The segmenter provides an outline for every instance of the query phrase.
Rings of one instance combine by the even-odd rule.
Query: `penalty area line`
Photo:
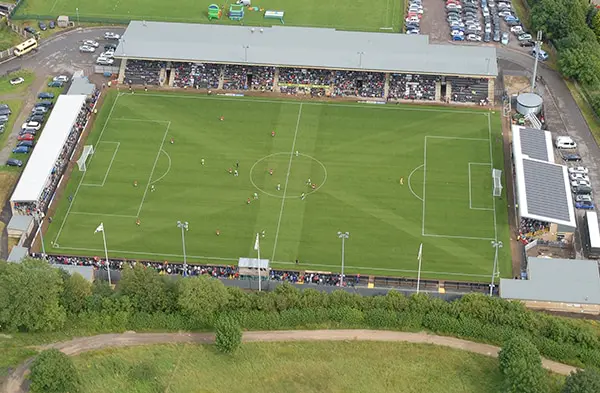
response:
[[[142,208],[146,197],[147,195],[148,189],[151,184],[151,180],[153,175],[159,158],[161,153],[163,150],[164,143],[170,128],[171,122],[169,121],[162,139],[161,144],[158,151],[151,171],[145,189],[140,205],[137,212],[136,217],[139,217]]]

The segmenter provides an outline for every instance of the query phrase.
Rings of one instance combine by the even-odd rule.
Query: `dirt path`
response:
[[[348,340],[398,342],[403,342],[439,345],[497,358],[499,347],[449,337],[433,335],[424,332],[416,333],[370,330],[298,330],[296,331],[265,331],[245,332],[243,336],[243,342],[278,342],[301,341],[343,341]],[[214,334],[210,333],[138,333],[131,332],[122,334],[108,334],[74,339],[66,342],[60,342],[38,347],[40,350],[55,348],[70,356],[74,356],[85,352],[112,347],[124,347],[141,345],[183,343],[210,344],[214,342]],[[32,360],[29,359],[10,374],[0,393],[19,393],[28,391],[22,386]],[[543,367],[557,374],[566,375],[577,368],[542,358]]]

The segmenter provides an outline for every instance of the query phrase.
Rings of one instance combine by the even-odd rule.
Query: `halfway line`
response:
[[[295,145],[301,117],[303,104],[301,102],[298,114],[294,137],[289,159],[288,168],[286,176],[286,180],[284,186],[283,196],[278,221],[276,232],[272,256],[271,260],[274,260],[280,228],[284,206],[286,198],[287,189],[289,181],[289,177],[291,170],[292,162],[295,149]]]

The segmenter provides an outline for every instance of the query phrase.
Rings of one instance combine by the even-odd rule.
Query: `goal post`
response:
[[[493,196],[496,197],[500,197],[502,193],[503,188],[501,179],[502,175],[502,170],[497,169],[493,169],[492,171],[493,187]]]
[[[86,171],[86,162],[89,156],[90,156],[94,153],[94,149],[93,145],[88,145],[84,146],[83,151],[80,157],[77,162],[80,171]]]

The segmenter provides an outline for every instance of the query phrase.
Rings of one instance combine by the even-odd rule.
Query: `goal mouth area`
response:
[[[80,157],[77,161],[77,165],[78,165],[80,171],[86,171],[86,162],[89,156],[90,156],[94,154],[94,149],[93,145],[84,145],[82,153]]]
[[[501,179],[502,177],[502,170],[497,169],[493,169],[492,171],[493,187],[493,196],[496,197],[500,197],[502,193],[503,188]]]

